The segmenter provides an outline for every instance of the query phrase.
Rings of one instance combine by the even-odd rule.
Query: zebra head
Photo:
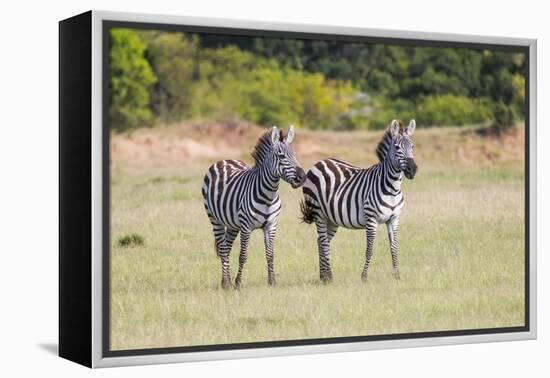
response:
[[[276,126],[273,127],[271,135],[271,140],[272,144],[276,175],[288,183],[294,188],[302,186],[306,179],[306,175],[303,169],[297,159],[294,150],[291,145],[295,134],[293,125],[291,125],[285,137],[283,131],[284,130],[278,130]]]
[[[414,160],[413,153],[413,149],[414,145],[412,141],[411,137],[415,130],[416,126],[414,118],[405,129],[402,129],[399,121],[395,120],[392,121],[389,130],[392,138],[392,142],[390,146],[389,156],[392,160],[393,166],[400,171],[402,171],[407,179],[413,179],[417,170],[417,166]]]

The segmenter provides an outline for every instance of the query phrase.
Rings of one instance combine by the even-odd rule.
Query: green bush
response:
[[[494,105],[494,119],[493,128],[498,132],[504,131],[504,130],[513,126],[515,121],[516,117],[513,107],[507,105],[503,102],[499,102]]]
[[[337,129],[384,128],[391,119],[418,119],[422,124],[442,126],[486,123],[493,120],[496,127],[505,127],[524,115],[525,89],[524,67],[525,61],[522,54],[484,50],[420,47],[406,47],[378,44],[344,44],[333,42],[267,38],[263,39],[124,29],[114,29],[111,33],[110,117],[112,128],[119,130],[130,129],[159,121],[163,123],[198,118],[224,120],[242,119],[261,125],[285,125],[290,123],[313,129]]]
[[[110,35],[110,78],[109,99],[110,103],[109,114],[111,128],[117,130],[125,130],[145,125],[151,122],[153,117],[150,107],[150,86],[155,83],[156,78],[148,62],[144,57],[145,46],[135,32],[125,29],[112,29]]]
[[[127,247],[140,246],[144,245],[144,239],[141,235],[134,233],[133,233],[123,237],[118,240],[118,245],[121,247]]]
[[[493,113],[489,102],[460,96],[448,95],[440,96],[425,96],[417,103],[400,98],[392,100],[382,97],[373,99],[371,103],[373,108],[372,112],[366,117],[366,120],[361,127],[366,127],[372,129],[381,129],[386,127],[390,119],[399,119],[408,120],[414,118],[425,125],[440,126],[475,124],[487,122],[493,118]]]
[[[152,63],[159,78],[159,84],[154,90],[159,93],[153,97],[159,99],[159,117],[164,120],[179,120],[189,118],[216,118],[221,120],[239,118],[262,125],[276,125],[295,124],[318,129],[332,127],[339,123],[339,117],[351,108],[355,91],[348,82],[327,79],[322,75],[283,67],[273,59],[258,58],[233,46],[213,49],[199,49],[196,43],[177,34],[165,34],[151,40],[149,51]]]
[[[385,129],[392,119],[399,119],[408,120],[414,118],[420,118],[417,115],[414,102],[409,101],[401,98],[393,100],[391,100],[384,98],[380,98],[372,100],[373,111],[368,115],[366,125],[370,129]]]
[[[477,124],[489,121],[493,118],[493,113],[491,108],[485,101],[460,96],[450,95],[444,95],[440,96],[426,96],[419,102],[415,110],[417,119],[421,120],[422,124],[435,126]]]
[[[188,36],[181,33],[155,33],[147,40],[147,56],[158,79],[157,83],[152,92],[152,105],[158,118],[164,122],[176,121],[190,116],[189,110],[195,96],[191,85],[197,74],[197,66],[198,40],[196,36]]]

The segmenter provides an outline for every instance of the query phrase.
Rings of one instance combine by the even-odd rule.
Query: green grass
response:
[[[298,218],[301,190],[293,190],[286,183],[281,186],[283,207],[275,243],[276,288],[268,287],[265,256],[261,231],[253,232],[241,291],[220,289],[221,269],[214,250],[210,225],[204,211],[201,193],[202,177],[210,162],[194,163],[186,167],[158,169],[149,168],[129,173],[119,167],[113,170],[111,256],[111,349],[126,349],[398,333],[515,326],[524,325],[524,263],[523,164],[519,161],[481,167],[463,166],[459,164],[421,163],[416,179],[404,183],[405,201],[399,236],[401,281],[392,279],[390,254],[384,225],[379,228],[368,284],[362,283],[360,276],[364,262],[365,232],[340,229],[332,243],[333,284],[324,285],[319,282],[315,227],[301,224]],[[125,235],[139,234],[146,242],[142,245],[121,246],[117,243]],[[238,240],[231,253],[232,275],[237,271]],[[304,168],[311,166],[312,161],[304,161]]]

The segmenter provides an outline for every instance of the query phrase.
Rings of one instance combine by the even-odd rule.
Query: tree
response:
[[[194,96],[192,84],[198,79],[199,71],[198,63],[200,51],[198,47],[198,36],[181,33],[154,32],[147,40],[147,57],[158,79],[153,91],[152,103],[156,116],[164,122],[177,121],[191,116],[190,111]]]
[[[156,79],[150,66],[144,56],[145,47],[136,33],[127,29],[112,29],[110,35],[110,81],[109,96],[110,106],[109,110],[110,124],[112,129],[121,131],[145,125],[152,121],[152,113],[150,107],[150,97],[149,92],[151,85],[155,83]]]
[[[277,38],[119,29],[111,34],[111,118],[114,129],[133,128],[154,121],[164,123],[198,118],[223,120],[242,119],[262,125],[293,123],[310,128],[383,128],[390,118],[417,118],[421,123],[442,126],[493,122],[501,126],[510,126],[525,115],[525,54],[487,49],[410,46],[365,42],[351,42],[294,38]]]

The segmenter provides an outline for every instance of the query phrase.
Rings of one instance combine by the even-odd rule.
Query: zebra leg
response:
[[[275,278],[274,269],[274,240],[276,232],[276,224],[271,224],[264,229],[264,242],[266,255],[268,274],[268,285],[274,286],[276,282]]]
[[[332,281],[332,273],[330,263],[330,241],[336,232],[336,227],[330,225],[326,222],[320,221],[316,222],[318,237],[317,241],[318,245],[319,260],[320,274],[320,278],[322,282],[327,283]]]
[[[328,242],[330,243],[332,239],[335,235],[338,229],[338,226],[334,225],[329,225],[327,226],[327,230]]]
[[[229,265],[229,258],[233,243],[239,231],[238,229],[228,228],[227,227],[224,238],[224,242],[222,248],[223,251],[222,254],[225,257],[221,259],[222,261],[222,288],[227,289],[231,287],[231,281]],[[227,273],[225,276],[223,273],[224,272],[223,267],[226,262],[227,266]]]
[[[223,289],[227,289],[231,287],[230,268],[229,256],[230,254],[233,242],[238,233],[238,229],[233,229],[227,228],[224,234],[223,241],[220,245],[218,252],[221,261],[222,271],[222,280],[221,284]]]
[[[225,247],[228,251],[228,254],[230,254],[234,241],[239,233],[239,229],[235,229],[227,227],[224,240]]]
[[[241,229],[240,241],[241,245],[239,257],[239,266],[237,275],[235,281],[235,288],[240,289],[241,282],[243,269],[247,259],[248,255],[248,245],[251,231],[247,229]]]
[[[213,228],[214,242],[215,251],[217,256],[220,257],[220,250],[224,242],[225,234],[226,231],[225,226],[218,222],[214,219],[210,217],[210,221],[211,223]]]
[[[226,237],[227,232],[225,226],[218,222],[213,218],[209,218],[212,225],[215,242],[215,248],[217,256],[220,258],[222,271],[222,278],[221,282],[222,288],[226,289],[231,286],[230,274],[229,255],[231,247],[227,248]]]
[[[398,260],[398,249],[397,236],[399,225],[399,217],[395,217],[386,222],[388,235],[390,245],[390,249],[392,261],[393,273],[393,277],[398,280],[400,279]]]
[[[366,258],[364,268],[361,276],[363,281],[366,282],[368,277],[368,270],[373,253],[373,247],[376,234],[377,230],[377,222],[371,219],[367,221],[366,228]]]

